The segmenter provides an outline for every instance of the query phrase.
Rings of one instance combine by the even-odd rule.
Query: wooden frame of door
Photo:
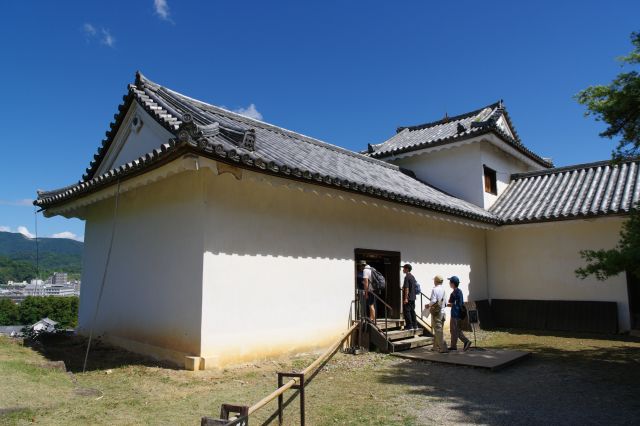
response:
[[[387,284],[384,298],[386,303],[390,305],[394,311],[390,316],[394,318],[402,318],[402,297],[400,281],[400,276],[401,254],[399,251],[391,251],[375,249],[356,248],[354,251],[354,265],[355,277],[354,281],[357,286],[357,261],[365,259],[370,265],[379,270],[385,277]],[[381,317],[384,315],[384,311],[379,311],[377,316]],[[385,265],[382,270],[375,265]]]

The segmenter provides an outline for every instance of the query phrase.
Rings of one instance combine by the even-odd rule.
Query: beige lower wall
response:
[[[621,330],[629,330],[630,320],[625,274],[620,275],[603,282],[591,277],[584,280],[577,278],[574,271],[585,264],[578,252],[583,249],[609,249],[615,247],[619,239],[620,228],[623,218],[603,218],[602,219],[562,221],[527,225],[507,226],[488,232],[488,259],[489,271],[488,290],[490,298],[503,299],[560,300],[591,301],[616,301],[618,306],[619,324]]]

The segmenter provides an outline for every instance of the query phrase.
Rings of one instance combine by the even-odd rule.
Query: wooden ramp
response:
[[[461,350],[444,353],[432,352],[430,348],[423,347],[401,352],[396,352],[391,355],[409,359],[472,367],[483,368],[493,370],[497,370],[525,358],[530,355],[530,352],[512,350],[492,349],[482,349],[472,348],[465,352]]]

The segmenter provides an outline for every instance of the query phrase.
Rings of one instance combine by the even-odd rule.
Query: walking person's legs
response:
[[[410,301],[408,304],[409,308],[409,312],[412,326],[413,329],[417,329],[418,325],[416,317],[415,306],[415,301]]]
[[[444,322],[444,314],[440,314],[435,316],[435,318],[432,324],[434,327],[435,338],[434,341],[434,349],[440,352],[448,352],[448,347],[447,349],[446,343],[443,332]]]
[[[413,329],[413,325],[412,325],[410,312],[411,308],[410,307],[410,303],[406,303],[408,304],[403,304],[403,315],[405,322],[405,330]]]
[[[451,344],[450,349],[456,350],[457,348],[457,343],[459,335],[459,326],[458,319],[454,318],[450,318],[450,324]]]
[[[467,350],[468,350],[471,345],[471,344],[470,340],[466,337],[462,329],[462,320],[458,320],[457,329],[457,335],[463,343],[465,352]]]
[[[441,352],[448,352],[448,348],[447,343],[444,337],[444,331],[445,317],[444,312],[441,312],[440,316],[439,316],[441,343]]]
[[[433,345],[433,350],[435,351],[439,350],[438,347],[439,342],[438,341],[438,336],[437,327],[438,329],[437,323],[436,316],[432,314],[431,315],[431,327],[434,334]]]

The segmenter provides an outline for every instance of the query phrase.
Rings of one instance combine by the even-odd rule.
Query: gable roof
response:
[[[407,175],[397,166],[291,131],[237,114],[183,95],[154,83],[137,72],[135,84],[131,84],[106,137],[81,181],[73,185],[53,191],[39,191],[35,204],[45,209],[58,205],[113,184],[117,181],[140,174],[190,152],[259,172],[344,190],[488,223],[497,224],[497,219],[493,214],[473,204],[446,194]],[[176,137],[142,157],[96,177],[96,172],[113,142],[129,107],[136,100],[151,116]]]
[[[510,224],[584,218],[612,215],[628,214],[633,205],[640,201],[640,159],[615,164],[610,161],[605,161],[513,175],[511,183],[489,210],[495,214],[506,224]]]
[[[502,100],[473,111],[452,117],[446,117],[440,120],[415,126],[399,127],[396,134],[385,142],[369,146],[368,155],[375,158],[383,158],[399,154],[453,143],[491,132],[495,134],[506,143],[537,163],[544,167],[552,167],[552,163],[548,160],[542,158],[524,146],[519,137],[504,106]],[[502,129],[498,123],[503,116],[512,134]]]

